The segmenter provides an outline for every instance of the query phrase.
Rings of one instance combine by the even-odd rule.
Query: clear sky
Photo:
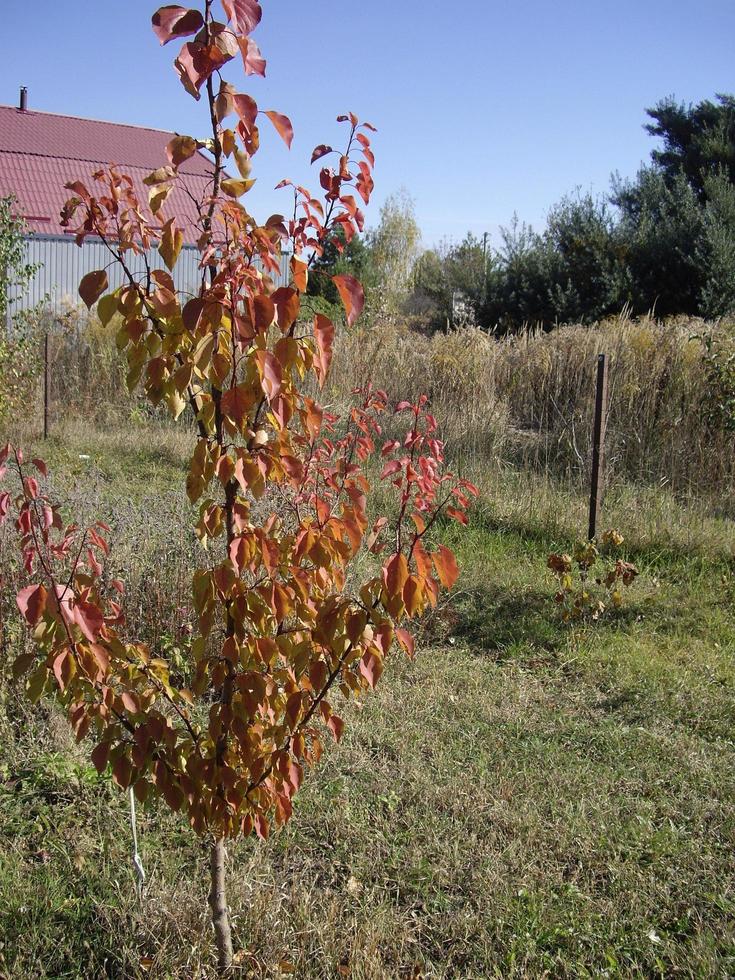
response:
[[[350,109],[376,125],[376,192],[367,223],[377,223],[379,206],[386,195],[405,185],[413,197],[425,244],[487,230],[492,234],[514,214],[540,226],[551,203],[576,187],[603,193],[613,171],[632,176],[655,143],[644,131],[645,108],[668,94],[688,102],[735,90],[735,0],[556,0],[263,0],[264,18],[255,35],[268,62],[267,79],[245,79],[237,62],[226,66],[224,75],[254,96],[262,108],[283,111],[291,117],[297,134],[290,155],[265,119],[261,127],[263,149],[256,159],[258,182],[247,203],[258,216],[287,209],[287,200],[271,188],[284,175],[304,181],[312,146],[337,139],[336,114]],[[155,4],[145,0],[37,0],[4,4],[3,56],[0,60],[0,103],[15,104],[20,84],[28,85],[30,108],[170,129],[195,136],[207,134],[203,107],[185,94],[171,67],[178,42],[160,48],[149,26]]]

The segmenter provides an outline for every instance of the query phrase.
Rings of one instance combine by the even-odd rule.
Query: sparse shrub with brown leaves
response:
[[[610,606],[616,609],[620,608],[623,602],[622,588],[628,588],[639,574],[636,566],[615,555],[624,538],[616,529],[606,530],[597,540],[576,543],[572,555],[553,553],[548,557],[547,564],[558,580],[559,587],[554,599],[561,609],[562,621],[569,622],[584,620],[598,621]]]

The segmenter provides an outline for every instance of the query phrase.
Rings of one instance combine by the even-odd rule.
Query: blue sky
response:
[[[425,244],[488,230],[497,242],[497,229],[515,213],[540,226],[550,205],[575,187],[604,193],[612,171],[632,176],[655,144],[643,129],[645,107],[670,94],[688,102],[735,90],[735,2],[728,0],[618,0],[556,0],[505,0],[263,0],[264,18],[255,35],[268,62],[268,78],[245,80],[237,63],[228,65],[224,75],[254,96],[262,108],[274,108],[291,116],[297,134],[290,154],[265,120],[261,128],[264,148],[256,159],[257,183],[247,203],[259,217],[289,207],[282,193],[271,190],[282,176],[308,180],[308,157],[314,145],[339,138],[334,116],[349,109],[376,124],[376,192],[367,222],[375,224],[383,198],[403,185],[412,193]],[[161,49],[150,28],[151,3],[146,0],[91,3],[87,0],[35,0],[31,11],[24,3],[8,4],[3,16],[4,49],[0,67],[0,103],[15,104],[20,83],[29,86],[30,108],[178,130],[195,136],[207,133],[203,107],[185,94],[172,69],[176,41]]]

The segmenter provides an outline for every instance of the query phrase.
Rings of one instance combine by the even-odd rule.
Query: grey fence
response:
[[[100,240],[88,238],[80,248],[70,236],[34,235],[26,239],[26,262],[38,267],[28,289],[21,294],[9,287],[8,319],[17,312],[44,304],[53,311],[59,311],[68,303],[79,304],[78,286],[81,279],[87,272],[106,268],[112,290],[123,284],[123,273]],[[179,292],[196,293],[201,277],[198,248],[186,245],[182,251],[174,271],[174,281]],[[145,273],[144,257],[130,255],[128,265],[133,274]],[[287,285],[289,274],[289,255],[283,255],[277,285]],[[152,269],[166,268],[156,248],[148,252],[149,263]]]

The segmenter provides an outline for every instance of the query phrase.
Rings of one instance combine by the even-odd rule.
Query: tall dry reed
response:
[[[527,467],[568,479],[585,479],[589,466],[597,354],[605,351],[610,361],[610,400],[607,439],[608,464],[613,477],[630,482],[661,483],[677,493],[729,499],[735,486],[735,448],[732,429],[712,416],[712,404],[722,393],[713,391],[701,335],[714,334],[732,337],[732,326],[684,319],[661,322],[648,318],[635,321],[623,316],[591,326],[567,325],[548,333],[532,330],[500,339],[473,328],[427,337],[380,319],[341,335],[326,396],[336,409],[345,404],[352,390],[370,380],[386,390],[391,399],[414,398],[425,391],[455,460],[481,461]],[[51,423],[80,420],[105,428],[149,420],[145,400],[125,392],[125,358],[115,349],[114,332],[84,313],[69,311],[51,338]],[[40,419],[39,403],[29,411]]]

